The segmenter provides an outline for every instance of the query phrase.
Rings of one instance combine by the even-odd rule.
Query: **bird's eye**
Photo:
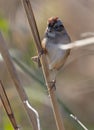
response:
[[[61,31],[65,28],[64,27],[63,25],[55,25],[54,28],[55,30],[60,32]]]
[[[55,27],[54,25],[54,28],[58,28],[57,24]]]
[[[60,27],[64,28],[63,24],[62,26],[61,24]]]

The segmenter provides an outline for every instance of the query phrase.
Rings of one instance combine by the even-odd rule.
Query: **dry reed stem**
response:
[[[94,44],[94,37],[89,37],[91,38],[86,38],[81,40],[75,41],[70,44],[71,43],[63,45],[61,44],[63,43],[59,43],[58,46],[60,49],[65,50],[75,48],[81,47],[89,45]]]
[[[53,91],[49,91],[51,87],[51,83],[50,85],[51,79],[50,81],[49,76],[50,78],[49,73],[50,75],[48,66],[47,62],[46,57],[44,54],[41,56],[41,61],[43,73],[45,78],[45,81],[47,86],[51,101],[52,105],[53,111],[54,114],[57,127],[58,130],[65,130],[63,122],[60,111],[59,110],[58,104],[57,101],[55,94],[55,91],[51,90]],[[38,54],[40,54],[42,50],[41,43],[37,27],[33,12],[32,7],[30,1],[31,0],[22,0],[26,13],[28,20],[28,21],[30,25],[31,29],[35,42],[38,52]]]
[[[24,90],[21,82],[19,78],[16,70],[14,65],[12,61],[12,59],[8,51],[8,48],[4,39],[0,31],[0,51],[5,63],[6,63],[6,65],[13,81],[15,85],[21,99],[25,109],[26,110],[31,123],[32,123],[33,130],[40,130],[39,119],[37,111],[29,104],[28,98]]]
[[[8,97],[6,93],[3,85],[0,79],[0,94],[1,100],[2,102],[8,117],[9,117],[9,118],[14,129],[15,130],[19,130],[16,120],[14,116],[14,114],[11,107]]]

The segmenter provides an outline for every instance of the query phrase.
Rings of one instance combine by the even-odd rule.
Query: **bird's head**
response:
[[[48,24],[47,31],[50,32],[54,32],[52,31],[59,32],[60,32],[64,30],[64,27],[62,21],[57,17],[51,17],[50,19],[49,17],[47,24]]]

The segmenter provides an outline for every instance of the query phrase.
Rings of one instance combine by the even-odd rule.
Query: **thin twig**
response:
[[[39,117],[37,111],[29,104],[31,107],[32,108],[28,107],[28,106],[26,102],[29,102],[28,98],[25,92],[21,82],[19,78],[16,70],[14,65],[12,61],[12,59],[9,53],[7,48],[8,48],[4,39],[0,31],[0,51],[5,62],[7,66],[8,70],[15,85],[21,99],[23,104],[24,104],[25,110],[26,110],[31,123],[32,123],[33,130],[40,130],[39,121]]]
[[[58,130],[64,130],[64,127],[60,111],[59,110],[58,104],[57,101],[55,94],[55,91],[51,90],[53,91],[49,91],[51,87],[50,81],[52,80],[49,78],[50,76],[49,70],[46,58],[47,57],[43,54],[41,57],[41,61],[43,73],[45,78],[45,81],[47,86],[51,101],[52,105],[55,118],[56,122],[56,123]],[[41,43],[38,31],[36,24],[36,23],[33,12],[32,7],[30,1],[31,0],[22,0],[27,16],[31,29],[31,30],[33,34],[36,46],[39,54],[38,55],[41,53],[42,49]]]
[[[74,48],[81,47],[88,45],[94,44],[94,37],[90,37],[92,38],[87,38],[73,42],[74,43],[64,44],[66,45],[63,44],[62,46],[62,43],[59,43],[58,47],[62,49],[63,50],[70,49]]]
[[[70,114],[70,118],[71,117],[81,126],[84,130],[88,130],[86,127],[77,117],[72,114]]]
[[[9,118],[14,129],[15,130],[19,130],[19,128],[17,124],[16,120],[14,116],[14,113],[13,112],[8,98],[3,85],[0,79],[0,94],[1,100],[5,109],[6,112]]]

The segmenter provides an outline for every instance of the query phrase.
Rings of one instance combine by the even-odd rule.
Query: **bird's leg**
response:
[[[33,61],[38,63],[38,67],[41,67],[41,62],[40,61],[41,55],[45,54],[44,53],[44,50],[43,49],[39,52],[38,56],[35,56],[31,58]]]
[[[54,89],[55,91],[56,89],[56,78],[57,70],[51,70],[50,73],[50,83],[49,81],[50,87],[50,91]]]
[[[38,55],[37,62],[38,60],[38,66],[41,67],[41,63],[40,60],[41,56],[45,53],[43,52],[45,51],[41,50]]]

